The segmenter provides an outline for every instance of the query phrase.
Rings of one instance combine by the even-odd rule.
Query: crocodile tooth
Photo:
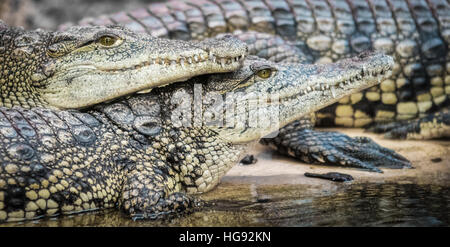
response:
[[[151,88],[147,89],[145,89],[137,92],[137,94],[144,94],[148,93],[153,89]]]
[[[192,64],[192,58],[190,56],[187,61],[188,61],[189,64]]]
[[[193,57],[195,62],[198,63],[199,62],[199,58],[198,55],[194,55]]]
[[[226,59],[224,58],[222,58],[220,62],[222,66],[224,66],[226,62]]]
[[[331,89],[330,90],[333,97],[334,99],[336,96],[335,87],[331,87]]]

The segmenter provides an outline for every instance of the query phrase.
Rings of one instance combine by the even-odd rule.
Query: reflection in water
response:
[[[316,198],[309,202],[293,201],[280,202],[277,207],[281,214],[272,215],[267,216],[265,221],[271,225],[294,226],[426,226],[449,225],[450,221],[450,206],[449,208],[450,197],[449,188],[430,185],[421,186],[412,184],[356,184],[350,186],[348,190],[332,196],[322,197]],[[267,210],[269,214],[271,210]]]
[[[305,186],[261,186],[257,188],[258,194],[266,199],[257,201],[249,195],[248,190],[236,190],[232,187],[220,186],[222,191],[214,194],[235,193],[222,199],[206,199],[210,204],[207,208],[187,216],[165,221],[133,221],[117,210],[109,210],[42,220],[32,222],[3,224],[7,226],[165,226],[448,226],[450,222],[450,188],[433,185],[395,184],[350,184],[342,191],[329,196],[313,196],[305,190]]]

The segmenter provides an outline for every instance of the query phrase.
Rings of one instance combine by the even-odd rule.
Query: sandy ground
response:
[[[306,164],[294,159],[279,154],[268,147],[261,145],[256,146],[252,153],[257,157],[258,163],[251,165],[238,165],[232,168],[222,180],[222,183],[237,183],[261,185],[289,184],[310,185],[319,185],[332,188],[338,183],[321,179],[305,177],[304,172],[320,173],[335,172],[345,173],[354,177],[354,182],[366,182],[385,183],[389,182],[404,183],[450,185],[450,142],[445,140],[418,141],[408,140],[388,140],[383,138],[383,136],[371,133],[365,133],[363,129],[328,129],[334,131],[339,131],[347,134],[352,137],[359,136],[368,136],[382,146],[393,149],[411,161],[414,169],[382,169],[384,173],[376,173],[352,168],[348,168]],[[437,158],[443,159],[437,163],[431,160]]]

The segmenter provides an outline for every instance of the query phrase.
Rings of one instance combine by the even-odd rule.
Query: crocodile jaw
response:
[[[64,109],[84,108],[93,105],[145,90],[150,91],[152,88],[164,86],[168,84],[185,80],[198,75],[213,73],[222,73],[232,71],[240,68],[245,57],[243,55],[238,57],[230,58],[230,62],[220,63],[224,60],[212,60],[208,59],[197,63],[192,63],[184,62],[180,63],[164,64],[156,63],[157,59],[151,59],[142,66],[131,69],[123,70],[103,70],[91,65],[79,66],[74,71],[68,72],[64,75],[65,80],[55,82],[45,89],[41,91],[42,96],[47,103],[57,108]]]
[[[184,81],[192,77],[204,74],[229,72],[240,68],[247,54],[247,46],[236,38],[229,36],[204,40],[200,42],[192,42],[154,38],[144,34],[135,34],[139,36],[124,41],[123,48],[117,47],[117,52],[112,49],[109,53],[95,54],[95,50],[88,50],[74,51],[73,55],[65,59],[44,65],[51,75],[46,81],[46,86],[37,90],[42,98],[50,107],[62,109],[76,109],[85,108],[103,102],[108,101],[144,90],[148,91],[156,87],[160,87],[175,82]]]
[[[381,83],[385,79],[391,75],[394,62],[392,57],[379,53],[366,53],[356,57],[342,60],[336,63],[330,64],[321,64],[306,66],[311,68],[310,72],[301,77],[302,83],[295,92],[294,96],[290,95],[287,97],[280,97],[280,119],[281,127],[286,125],[304,115],[314,112],[332,104],[344,97]],[[292,77],[291,81],[296,81]]]
[[[341,98],[375,85],[391,75],[394,63],[392,57],[379,53],[367,53],[354,58],[346,59],[336,63],[330,64],[302,65],[295,64],[279,65],[276,75],[264,85],[254,85],[248,89],[247,97],[241,97],[241,101],[254,102],[247,104],[248,109],[237,114],[249,116],[249,121],[254,123],[234,128],[219,128],[215,129],[221,137],[232,143],[248,143],[257,140],[306,115],[337,102]],[[258,116],[258,119],[251,119],[251,116]],[[243,116],[234,116],[238,119]],[[258,99],[259,104],[255,103]]]

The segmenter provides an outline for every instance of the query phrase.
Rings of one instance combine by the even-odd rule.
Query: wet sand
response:
[[[322,185],[335,184],[335,182],[314,178],[304,177],[304,172],[318,173],[337,172],[349,174],[355,178],[354,182],[373,182],[380,183],[387,182],[446,185],[450,185],[450,141],[446,140],[430,140],[424,141],[402,140],[392,140],[384,139],[382,135],[367,133],[362,129],[320,129],[323,130],[338,131],[353,137],[360,136],[366,136],[371,138],[380,145],[392,149],[396,151],[411,161],[414,169],[388,169],[382,168],[383,173],[368,172],[361,169],[319,165],[312,165],[304,163],[293,158],[282,156],[268,147],[262,145],[258,145],[250,153],[254,155],[258,160],[257,164],[249,165],[238,165],[232,168],[222,180],[222,183],[246,183],[259,185],[262,184],[288,184],[311,185]],[[442,159],[438,162],[433,162],[434,159]]]

